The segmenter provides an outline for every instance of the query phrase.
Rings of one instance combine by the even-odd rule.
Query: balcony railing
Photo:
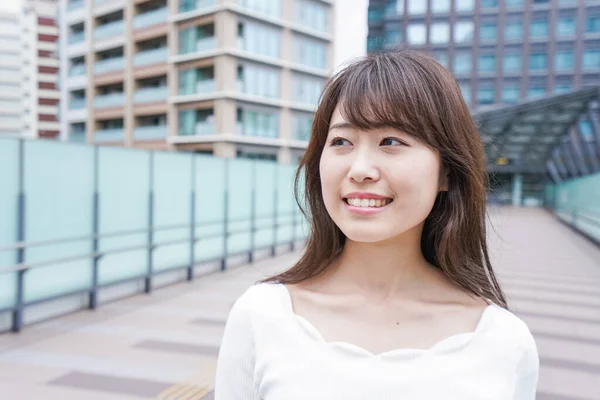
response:
[[[216,38],[213,36],[204,38],[197,40],[195,50],[196,52],[212,50],[216,47]]]
[[[74,98],[69,101],[69,105],[68,108],[72,110],[82,109],[85,108],[86,102],[85,98]]]
[[[70,0],[68,3],[67,7],[68,11],[74,11],[80,9],[82,9],[84,6],[84,0]]]
[[[196,93],[199,94],[210,93],[214,92],[216,87],[215,82],[214,80],[201,80],[196,82]]]
[[[118,70],[122,70],[124,67],[124,57],[114,57],[116,58],[111,58],[99,61],[96,62],[94,66],[94,74],[101,74]]]
[[[168,50],[165,46],[160,48],[143,51],[136,53],[133,58],[133,64],[136,66],[140,66],[149,65],[162,62],[166,62],[168,58]]]
[[[160,87],[150,87],[138,89],[134,94],[134,103],[142,103],[153,102],[166,101],[168,97],[168,86],[162,86]]]
[[[86,68],[85,64],[78,64],[71,66],[71,68],[69,70],[69,76],[75,77],[73,76],[81,76],[86,74]]]
[[[179,12],[187,12],[197,10],[201,10],[215,5],[217,1],[213,0],[180,0],[179,5]]]
[[[168,10],[166,6],[162,8],[157,9],[145,13],[139,14],[134,17],[133,26],[138,29],[166,22],[168,17]]]
[[[195,129],[194,131],[195,135],[207,135],[214,134],[215,132],[215,127],[213,122],[197,122],[195,125]]]
[[[123,20],[116,21],[101,25],[96,27],[94,31],[94,39],[103,39],[123,34],[124,32],[124,24]]]
[[[124,93],[110,93],[112,94],[101,95],[97,95],[94,100],[94,107],[98,108],[119,107],[124,105]]]
[[[156,125],[154,126],[142,126],[134,128],[134,135],[135,139],[139,140],[162,139],[166,138],[167,134],[167,125]]]
[[[109,141],[119,141],[123,140],[124,136],[124,130],[121,128],[110,128],[108,129],[100,129],[95,131],[94,139],[96,142]]]
[[[69,34],[68,39],[68,43],[70,44],[74,44],[79,43],[85,41],[85,32],[83,31],[79,31],[81,32],[73,32]]]

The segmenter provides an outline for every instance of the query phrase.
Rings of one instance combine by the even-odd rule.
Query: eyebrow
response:
[[[348,122],[338,122],[340,123],[336,123],[329,127],[329,131],[333,130],[334,129],[345,129],[347,128],[352,129],[356,127],[352,124]]]

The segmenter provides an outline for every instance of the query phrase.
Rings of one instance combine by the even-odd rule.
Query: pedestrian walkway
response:
[[[68,400],[213,399],[214,377],[218,349],[228,313],[235,300],[254,282],[288,267],[297,259],[299,253],[291,253],[200,278],[192,283],[182,283],[155,291],[151,296],[141,295],[104,305],[94,312],[86,311],[27,327],[21,334],[0,334],[0,399]],[[503,208],[491,210],[490,242],[492,259],[508,297],[511,309],[528,323],[537,341],[541,364],[538,400],[599,400],[600,389],[600,249],[574,233],[544,210]]]

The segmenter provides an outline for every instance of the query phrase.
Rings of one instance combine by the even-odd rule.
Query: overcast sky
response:
[[[335,0],[335,34],[334,57],[334,64],[336,68],[341,64],[352,58],[366,54],[367,16],[368,0]],[[16,11],[21,3],[21,0],[0,0],[0,10]]]

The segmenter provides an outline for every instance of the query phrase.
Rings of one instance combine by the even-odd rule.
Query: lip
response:
[[[353,192],[342,196],[343,199],[348,198],[370,199],[377,199],[381,200],[386,199],[390,199],[390,197],[382,196],[377,194],[365,192]]]

